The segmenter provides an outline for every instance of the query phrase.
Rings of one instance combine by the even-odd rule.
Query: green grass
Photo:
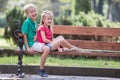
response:
[[[3,38],[4,34],[4,28],[0,28],[0,43],[1,45],[0,46],[3,47],[7,46],[6,47],[11,45],[9,44],[8,44],[6,40]]]
[[[4,28],[0,28],[0,48],[16,48],[16,46],[12,44],[13,43],[9,41],[9,42],[3,38],[4,36]]]
[[[75,59],[67,58],[53,57],[49,56],[47,59],[46,64],[44,65],[49,66],[64,66],[79,67],[89,67],[104,68],[120,68],[120,62],[118,61],[111,60],[99,59],[93,59],[83,58]],[[37,55],[33,56],[24,56],[23,59],[23,65],[39,65],[40,63],[40,58],[42,58],[38,56],[40,55]],[[17,60],[17,56],[12,56],[8,57],[1,57],[0,60],[0,64],[17,64],[18,58]]]

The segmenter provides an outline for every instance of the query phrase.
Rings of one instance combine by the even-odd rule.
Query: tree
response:
[[[8,0],[0,0],[0,12],[3,12],[5,10],[7,3],[8,5]]]
[[[111,6],[110,6],[112,2],[112,0],[108,0],[108,7],[107,16],[107,20],[108,18],[111,22],[112,20],[112,15],[111,10]]]
[[[103,15],[103,3],[104,1],[103,0],[99,0],[98,5],[96,0],[93,0],[93,8],[95,12]]]
[[[103,15],[103,10],[102,12],[103,8],[103,0],[99,0],[98,7],[98,12],[97,10],[98,13]]]
[[[96,0],[93,0],[93,8],[96,13],[97,11]]]
[[[91,9],[91,1],[89,0],[76,0],[75,5],[75,14],[77,14],[81,11],[86,12],[84,13],[88,13]]]
[[[15,30],[17,30],[22,24],[26,17],[24,16],[22,15],[24,15],[23,12],[23,10],[22,12],[19,8],[18,10],[16,7],[14,8],[7,13],[6,16],[7,21],[8,25],[9,26],[5,27],[4,38],[9,41],[12,40],[14,44],[17,44],[17,41],[14,34]],[[20,20],[21,24],[20,22],[19,26],[15,26],[15,22],[16,20]]]
[[[107,18],[111,21],[115,21],[116,22],[120,21],[120,5],[119,7],[120,3],[120,0],[108,0],[108,6],[109,4],[108,9],[108,17]]]

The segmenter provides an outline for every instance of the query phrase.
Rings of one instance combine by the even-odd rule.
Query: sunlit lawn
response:
[[[113,60],[97,59],[98,58],[94,59],[81,57],[82,58],[74,58],[74,59],[66,57],[63,58],[59,57],[51,57],[50,55],[47,59],[46,64],[48,66],[69,66],[73,67],[71,66],[82,67],[95,67],[100,68],[98,67],[103,68],[120,68],[120,63],[117,59],[117,61]],[[34,55],[36,56],[24,56],[23,59],[23,64],[26,65],[39,65],[40,63],[40,56],[38,55]],[[0,28],[0,48],[13,48],[17,47],[15,45],[11,45],[7,43],[7,42],[3,37],[4,29],[2,28]],[[17,60],[17,56],[11,56],[9,57],[0,57],[0,64],[17,64],[18,58]]]
[[[4,32],[4,28],[0,28],[0,47],[6,47],[11,45],[9,44],[8,44],[6,40],[3,38]]]
[[[9,42],[3,38],[4,34],[4,28],[0,28],[0,48],[15,48],[17,46],[13,45],[11,44],[13,43]]]
[[[2,38],[0,38],[0,45],[1,43],[0,47],[9,47],[11,45],[9,44],[8,44],[6,40]]]
[[[46,64],[48,66],[64,66],[79,67],[90,67],[105,68],[120,68],[120,62],[118,61],[111,60],[99,59],[91,59],[80,57],[82,58],[76,59],[66,58],[56,57],[58,58],[49,56],[47,59]],[[40,61],[40,59],[39,55],[34,55],[36,56],[24,56],[23,59],[23,64],[26,65],[39,65]],[[17,64],[18,58],[17,60],[17,56],[12,56],[8,57],[1,57],[0,60],[0,64]]]

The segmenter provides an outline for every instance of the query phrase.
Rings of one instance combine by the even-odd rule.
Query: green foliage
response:
[[[115,24],[117,23],[113,22],[111,22],[108,20],[103,16],[92,11],[89,11],[91,12],[87,12],[89,13],[87,14],[83,12],[79,12],[79,14],[75,15],[74,16],[72,20],[73,20],[73,25],[78,26],[78,25],[81,26],[87,26],[100,27],[118,27],[120,24],[120,23]]]
[[[91,9],[91,1],[89,0],[76,0],[75,7],[75,14],[79,14],[80,11],[82,11],[86,13],[88,13]]]
[[[54,23],[57,25],[72,25],[72,22],[71,17],[65,16],[66,15],[62,16],[62,15],[58,17],[55,17],[54,19]]]
[[[112,2],[120,3],[120,0],[112,0]]]
[[[15,22],[16,20],[20,20],[21,22],[20,27],[21,25],[25,19],[26,18],[22,15],[24,15],[22,11],[19,9],[17,9],[16,7],[14,8],[7,13],[6,16],[7,21],[8,25],[9,26],[5,27],[5,31],[4,35],[5,39],[10,40],[12,40],[15,45],[16,43],[16,39],[14,35],[15,30],[19,29],[18,28],[18,26],[15,26]]]
[[[8,0],[0,0],[0,12],[3,12],[5,10],[7,3],[8,5]]]
[[[85,12],[80,11],[79,14],[70,16],[62,15],[58,16],[60,17],[55,17],[54,22],[56,25],[67,25],[82,26],[87,26],[91,27],[89,26],[96,27],[111,27],[109,28],[117,27],[117,29],[120,25],[120,23],[118,22],[112,22],[108,20],[103,16],[99,14],[94,12],[95,11],[90,11],[86,14]]]
[[[7,26],[6,21],[6,19],[4,18],[0,18],[0,27],[4,27]]]

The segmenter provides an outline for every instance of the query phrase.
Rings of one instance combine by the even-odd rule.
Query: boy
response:
[[[44,65],[47,57],[50,52],[50,51],[49,47],[45,46],[42,46],[45,44],[39,44],[39,43],[34,41],[34,38],[36,34],[36,31],[37,25],[35,21],[37,17],[37,10],[35,5],[31,4],[27,4],[23,9],[26,14],[27,18],[24,22],[21,29],[23,35],[24,41],[25,46],[27,51],[29,52],[27,53],[32,53],[33,51],[42,52],[43,52],[42,56],[41,57],[41,62],[39,71],[39,75],[43,77],[48,77],[48,74],[45,72]]]

